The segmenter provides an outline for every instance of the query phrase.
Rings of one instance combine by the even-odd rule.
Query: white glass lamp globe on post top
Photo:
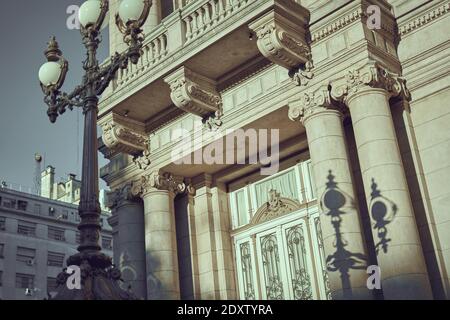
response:
[[[39,71],[39,79],[41,83],[44,87],[48,87],[57,85],[60,80],[60,79],[62,72],[62,66],[59,62],[50,61],[45,63],[41,66],[41,67]]]
[[[134,22],[139,20],[144,12],[145,6],[144,0],[122,0],[119,7],[119,15],[124,24],[126,25],[129,23]]]
[[[79,21],[82,27],[86,28],[96,24],[100,18],[102,11],[102,0],[86,0],[81,6],[79,10],[78,15]],[[109,20],[109,12],[108,12],[102,24],[101,29],[105,28],[108,24]]]

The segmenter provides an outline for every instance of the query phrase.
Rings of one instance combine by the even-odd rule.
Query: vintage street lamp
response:
[[[81,221],[78,227],[80,234],[79,252],[67,259],[67,265],[79,267],[81,278],[81,289],[70,289],[67,283],[70,275],[64,269],[57,279],[57,293],[52,299],[59,300],[109,300],[136,299],[132,293],[121,289],[118,284],[121,277],[120,271],[113,266],[111,258],[101,252],[101,247],[99,243],[101,209],[99,202],[97,140],[97,122],[99,97],[108,86],[119,69],[126,69],[129,60],[133,65],[137,63],[142,53],[142,47],[144,39],[142,27],[148,16],[151,5],[151,0],[122,0],[116,19],[117,26],[124,35],[124,40],[129,46],[128,50],[121,54],[117,53],[111,57],[111,63],[101,68],[95,54],[100,43],[100,31],[106,22],[109,9],[109,0],[88,0],[80,7],[79,14],[83,43],[87,51],[87,58],[83,63],[84,74],[81,84],[68,94],[60,91],[68,71],[68,63],[64,58],[56,40],[52,37],[45,52],[47,61],[39,70],[40,83],[45,96],[44,100],[48,107],[47,115],[53,124],[59,115],[63,114],[67,108],[81,107],[85,117],[81,192],[79,210]]]

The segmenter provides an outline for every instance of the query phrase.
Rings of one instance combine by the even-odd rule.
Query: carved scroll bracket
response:
[[[223,107],[221,95],[217,91],[215,82],[185,67],[182,67],[164,79],[169,85],[171,90],[171,97],[174,104],[179,108],[186,112],[194,114],[201,117],[205,126],[212,130],[216,129],[222,125],[221,119],[223,112]]]
[[[292,1],[277,1],[272,10],[249,25],[249,28],[255,32],[257,36],[257,44],[260,51],[264,56],[276,64],[284,67],[295,74],[297,70],[301,69],[306,72],[305,66],[308,64],[308,68],[312,68],[311,51],[307,39],[307,31],[309,19],[309,13],[306,9]],[[300,72],[296,79],[303,75]],[[311,76],[311,73],[307,73],[306,76]],[[304,83],[304,80],[299,82]]]
[[[105,145],[109,150],[110,157],[119,153],[123,153],[135,156],[139,155],[148,150],[148,146],[149,142],[144,130],[140,126],[139,124],[134,121],[112,113],[110,115],[100,120],[100,125],[103,131],[102,138]]]

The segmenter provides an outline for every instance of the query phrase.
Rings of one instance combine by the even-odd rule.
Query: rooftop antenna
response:
[[[42,157],[40,154],[36,153],[35,156],[35,167],[34,182],[33,187],[34,185],[34,190],[35,194],[40,196],[41,194],[41,167]]]

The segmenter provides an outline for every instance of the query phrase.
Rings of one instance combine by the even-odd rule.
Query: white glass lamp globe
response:
[[[142,0],[122,0],[122,1],[119,7],[119,15],[125,25],[129,22],[136,21],[141,17],[145,7],[144,1]]]
[[[60,78],[62,71],[62,67],[59,63],[51,61],[47,62],[42,65],[39,71],[39,79],[43,86],[47,87],[52,85],[56,85],[58,82]]]
[[[98,20],[101,14],[101,1],[99,0],[88,0],[83,3],[80,8],[78,13],[78,17],[81,25],[84,27],[95,24]]]

